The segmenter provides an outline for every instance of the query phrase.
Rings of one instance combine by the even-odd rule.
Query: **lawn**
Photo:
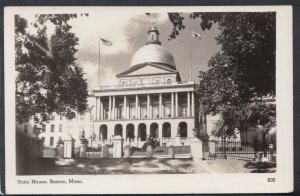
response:
[[[143,158],[132,158],[128,159],[120,158],[95,159],[97,158],[81,159],[63,159],[59,160],[55,158],[41,158],[30,164],[28,164],[24,171],[21,172],[17,175],[96,175],[119,174],[184,174],[207,173],[245,173],[276,172],[276,163],[259,163],[248,161],[233,159],[227,159],[203,160],[195,161],[190,158],[179,158],[173,159],[165,158],[161,159],[155,158],[151,159]]]

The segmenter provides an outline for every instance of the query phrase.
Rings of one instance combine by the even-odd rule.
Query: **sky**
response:
[[[103,11],[99,12],[90,12],[88,17],[84,16],[73,19],[68,23],[72,26],[72,30],[79,39],[78,51],[76,55],[78,63],[83,67],[87,81],[89,90],[93,89],[97,85],[98,81],[99,55],[99,36],[112,42],[114,46],[107,46],[101,45],[100,56],[100,85],[117,85],[117,79],[115,75],[129,68],[131,59],[134,54],[140,47],[144,46],[147,39],[147,34],[148,28],[154,24],[158,29],[160,33],[160,40],[165,48],[174,56],[176,67],[180,74],[182,81],[189,80],[190,66],[192,60],[192,79],[198,82],[198,74],[199,70],[206,71],[209,59],[219,50],[220,46],[216,44],[215,38],[219,32],[217,25],[214,25],[211,30],[202,31],[200,27],[200,19],[190,19],[188,13],[183,13],[185,28],[176,39],[169,41],[168,38],[172,30],[172,25],[168,18],[167,13],[151,13],[150,16],[141,13],[121,12],[121,11],[116,14],[109,11]],[[202,36],[201,40],[191,38],[190,28]],[[190,59],[190,38],[191,40],[191,60]],[[47,30],[51,31],[50,26]]]

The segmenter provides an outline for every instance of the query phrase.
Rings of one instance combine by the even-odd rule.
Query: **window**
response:
[[[63,120],[63,116],[61,114],[60,116],[60,120]]]
[[[52,124],[51,127],[51,132],[54,132],[55,127],[56,126]]]
[[[157,84],[160,83],[160,79],[155,79],[154,82],[155,83]]]
[[[38,129],[37,126],[38,125],[34,125],[33,129],[33,133],[37,134],[38,132],[38,130],[36,129]]]
[[[54,142],[54,137],[50,137],[50,146],[53,146]]]
[[[59,132],[62,132],[62,124],[60,124],[59,127]]]
[[[42,132],[45,132],[46,130],[46,125],[44,123],[42,126]]]
[[[54,121],[55,119],[55,115],[53,113],[51,116],[51,120]]]
[[[42,143],[46,142],[45,141],[45,137],[41,137]]]
[[[28,125],[24,125],[24,133],[26,133],[27,135],[28,131]]]
[[[80,120],[85,120],[85,116],[84,115],[80,115]]]

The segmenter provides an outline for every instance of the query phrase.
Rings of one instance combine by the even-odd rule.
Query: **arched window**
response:
[[[187,137],[187,123],[185,122],[180,122],[178,126],[178,132],[180,133],[176,133],[180,135],[180,137]]]
[[[146,141],[147,136],[146,131],[146,124],[142,123],[138,125],[138,137],[140,141]]]
[[[163,125],[162,132],[162,137],[165,138],[170,138],[171,136],[171,124],[167,122],[166,121]]]
[[[99,138],[102,139],[107,139],[107,125],[101,125],[99,129]]]
[[[122,131],[123,132],[122,128],[123,128],[121,124],[117,124],[116,126],[115,124],[114,135],[115,136],[117,136],[118,135],[122,137],[123,135]]]
[[[156,123],[152,123],[150,126],[150,137],[154,138],[158,138],[159,135],[158,130],[158,124]]]

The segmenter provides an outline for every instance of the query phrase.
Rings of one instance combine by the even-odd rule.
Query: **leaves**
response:
[[[213,133],[213,134],[219,137],[228,136],[233,136],[237,130],[246,130],[252,127],[262,126],[269,127],[275,126],[276,118],[276,108],[274,103],[270,104],[266,97],[275,97],[275,76],[276,16],[275,12],[249,12],[203,13],[195,12],[189,15],[191,19],[199,19],[199,24],[203,31],[208,30],[215,24],[219,27],[220,32],[216,38],[217,44],[221,45],[221,50],[210,59],[208,63],[209,69],[207,72],[200,72],[200,84],[197,92],[202,111],[207,114],[216,115],[221,116]],[[183,18],[179,13],[173,13],[172,17],[169,17],[173,25],[172,35],[171,39],[175,39],[181,29]]]
[[[70,119],[75,117],[75,112],[84,113],[87,109],[87,84],[85,79],[83,79],[83,70],[76,62],[75,53],[77,52],[76,45],[78,45],[78,39],[74,33],[70,32],[71,26],[67,24],[69,20],[78,16],[72,14],[68,15],[65,14],[61,15],[37,15],[34,25],[36,29],[36,34],[29,34],[27,30],[27,20],[16,15],[16,32],[15,36],[16,58],[16,70],[18,74],[16,80],[16,108],[17,120],[20,122],[25,122],[32,118],[38,121],[48,121],[51,113],[55,112],[65,116]],[[55,30],[49,39],[46,33],[47,26],[46,24],[48,20],[55,25]]]

